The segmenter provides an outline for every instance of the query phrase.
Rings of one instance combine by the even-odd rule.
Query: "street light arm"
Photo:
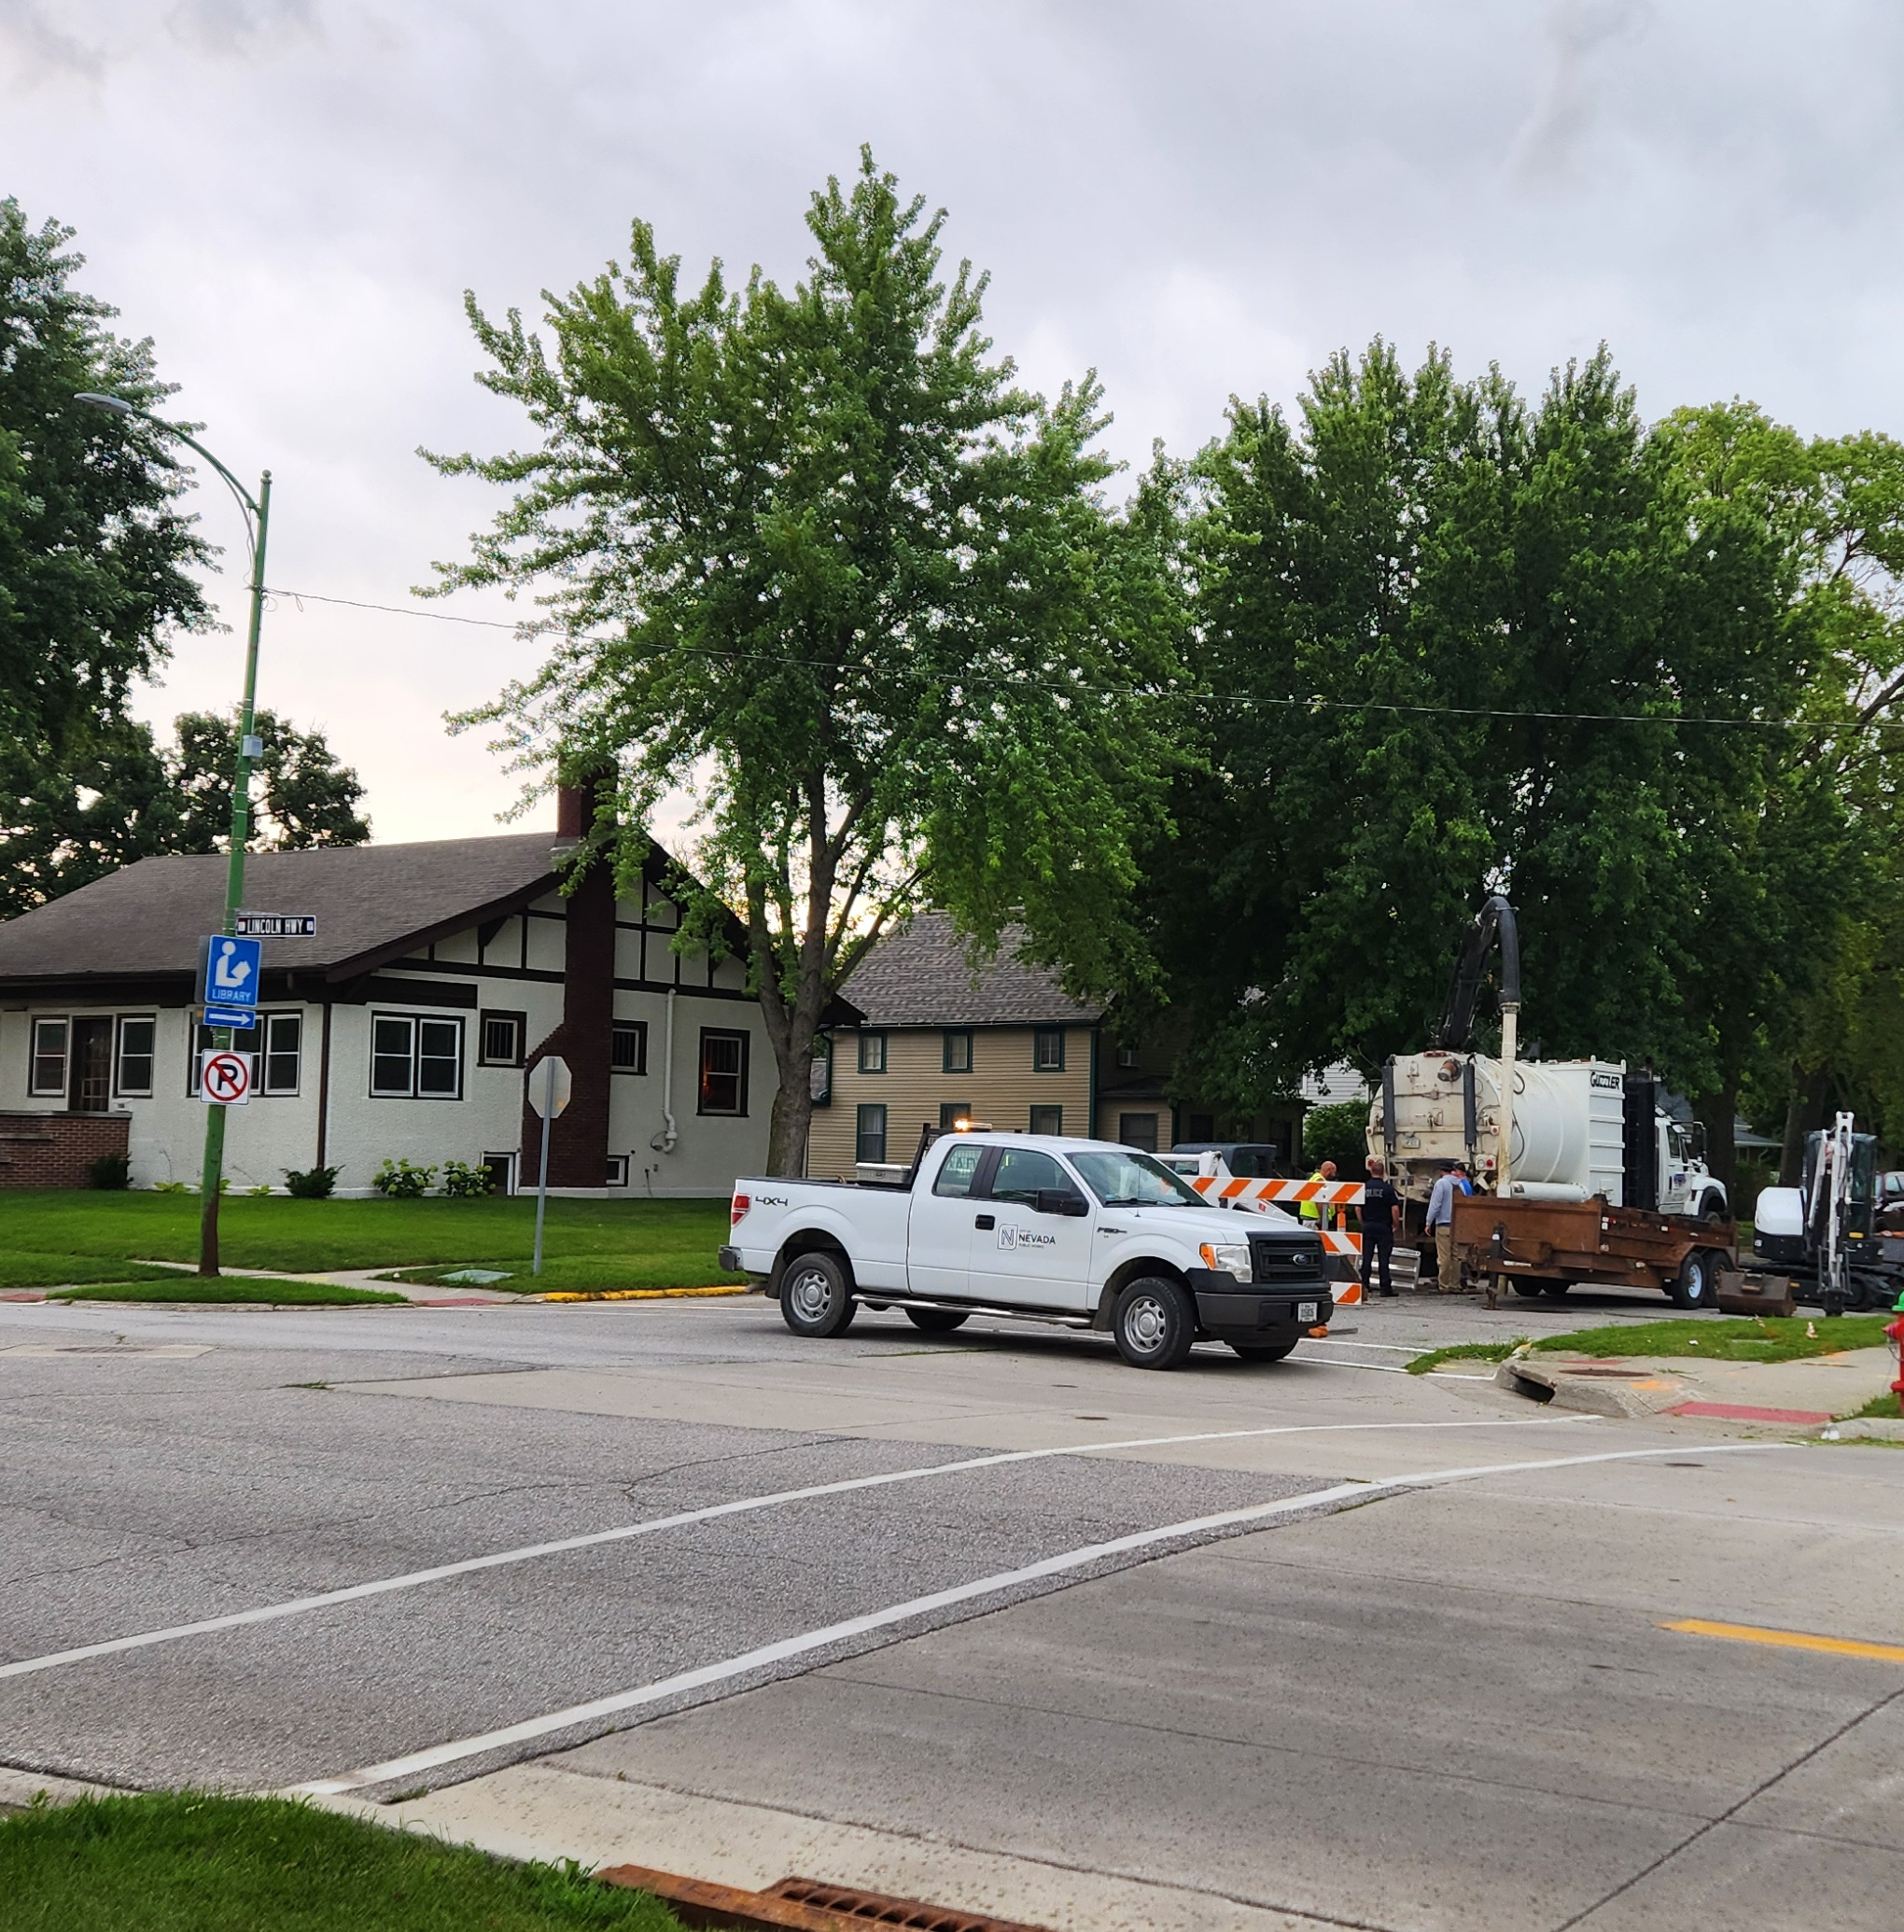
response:
[[[212,453],[183,428],[119,398],[93,392],[79,392],[74,397],[77,401],[123,416],[135,416],[172,435],[193,450],[219,474],[237,498],[247,516],[247,525],[254,525],[260,515],[259,504],[232,472]]]

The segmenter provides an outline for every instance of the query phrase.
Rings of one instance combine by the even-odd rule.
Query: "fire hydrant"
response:
[[[1904,1408],[1904,1295],[1900,1295],[1896,1309],[1898,1319],[1886,1325],[1884,1332],[1889,1339],[1894,1358],[1899,1365],[1899,1374],[1891,1386],[1899,1402],[1900,1408]]]

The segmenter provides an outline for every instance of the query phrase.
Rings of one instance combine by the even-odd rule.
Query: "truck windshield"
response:
[[[1131,1150],[1071,1154],[1067,1155],[1104,1205],[1177,1205],[1202,1207],[1211,1204],[1154,1156]]]

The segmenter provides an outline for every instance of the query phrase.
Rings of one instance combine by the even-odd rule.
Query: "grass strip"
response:
[[[1412,1375],[1427,1375],[1444,1363],[1453,1361],[1478,1361],[1500,1363],[1525,1344],[1525,1337],[1498,1342],[1471,1342],[1452,1345],[1433,1351],[1417,1357],[1407,1365],[1407,1372]]]
[[[1823,1316],[1767,1317],[1716,1320],[1708,1315],[1650,1323],[1613,1325],[1544,1337],[1533,1344],[1534,1351],[1576,1353],[1597,1357],[1682,1357],[1714,1360],[1783,1362],[1885,1345],[1884,1326],[1894,1317],[1876,1314],[1827,1319]]]
[[[1904,1420],[1904,1407],[1900,1407],[1900,1398],[1896,1393],[1887,1393],[1873,1398],[1861,1408],[1840,1420]]]
[[[258,1304],[276,1306],[403,1305],[407,1298],[398,1294],[335,1285],[263,1278],[228,1277],[207,1280],[168,1272],[139,1281],[93,1283],[64,1289],[47,1295],[49,1301],[96,1300],[175,1304]]]
[[[652,1897],[599,1884],[579,1865],[511,1864],[474,1851],[279,1799],[245,1799],[185,1792],[89,1799],[61,1807],[37,1806],[0,1821],[0,1891],[8,1932],[98,1932],[120,1927],[145,1932],[679,1932],[679,1921]]]
[[[58,1287],[79,1282],[176,1280],[176,1270],[115,1258],[9,1250],[0,1253],[0,1289]]]

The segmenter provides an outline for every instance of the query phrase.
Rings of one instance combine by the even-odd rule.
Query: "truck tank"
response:
[[[1623,1202],[1625,1082],[1624,1064],[1581,1060],[1519,1062],[1514,1067],[1510,1192],[1515,1197],[1580,1201],[1600,1194],[1615,1206]],[[1495,1057],[1433,1049],[1422,1054],[1396,1057],[1384,1071],[1381,1094],[1370,1107],[1367,1151],[1391,1162],[1391,1179],[1406,1197],[1424,1200],[1447,1161],[1469,1161],[1481,1186],[1491,1186],[1498,1141],[1501,1064]],[[1393,1097],[1393,1129],[1384,1114]]]

